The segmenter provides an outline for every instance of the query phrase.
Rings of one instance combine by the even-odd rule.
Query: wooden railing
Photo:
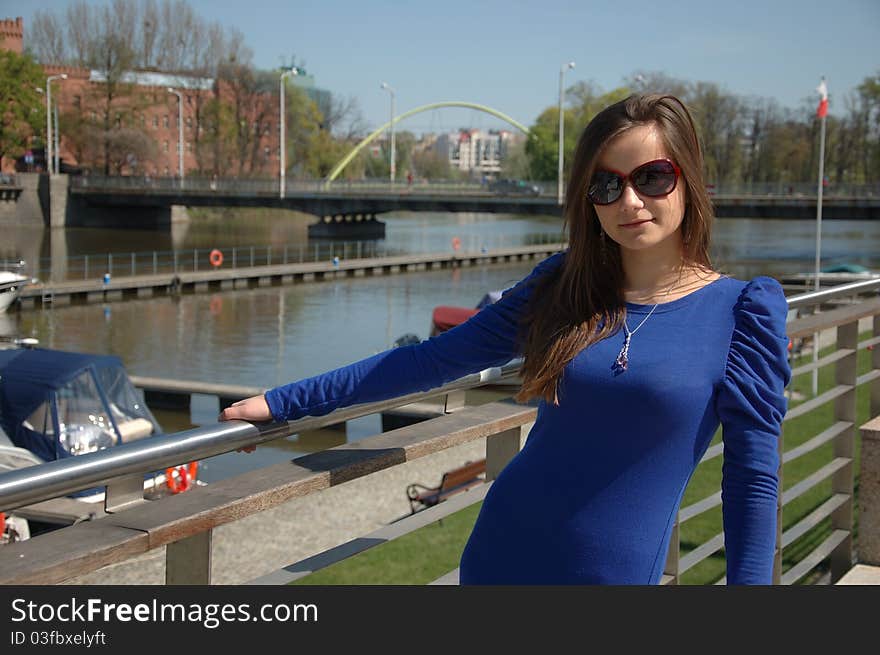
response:
[[[143,502],[92,521],[84,522],[0,548],[0,584],[57,584],[165,546],[165,584],[210,584],[212,544],[216,528],[297,498],[318,497],[323,490],[468,443],[484,439],[489,484],[520,448],[535,418],[535,408],[504,401],[465,407],[449,398],[444,416],[248,473],[153,502]],[[830,581],[835,581],[852,566],[854,558],[853,485],[857,425],[856,398],[859,388],[870,388],[870,416],[880,416],[880,298],[870,286],[870,298],[863,298],[796,319],[788,324],[788,335],[795,341],[824,331],[837,330],[836,349],[814,362],[793,369],[796,377],[826,366],[834,366],[835,385],[803,403],[791,402],[779,443],[782,464],[775,581],[787,585],[804,580],[822,563],[830,560]],[[297,578],[406,533],[483,498],[485,485],[358,539],[346,540],[284,568],[284,575],[270,572],[254,582],[279,582]],[[689,521],[721,505],[720,491],[680,507],[662,582],[666,584],[682,583],[682,576],[723,549],[721,526],[712,537],[687,549],[681,537]],[[790,434],[791,421],[833,404],[833,424],[814,435]],[[830,491],[817,501],[807,514],[786,528],[786,506],[830,480]],[[805,556],[783,571],[783,552],[803,536],[822,530],[830,533]],[[786,466],[810,455],[822,459],[818,468],[786,487]],[[724,447],[719,442],[710,447],[697,468],[717,466]],[[869,370],[859,375],[857,365],[858,352],[872,348]],[[859,342],[858,323],[872,316],[872,336]],[[439,582],[456,582],[454,571]],[[830,443],[831,454],[826,458],[821,449]],[[836,292],[838,303],[846,289]]]

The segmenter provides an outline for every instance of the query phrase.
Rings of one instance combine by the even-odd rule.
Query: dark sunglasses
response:
[[[587,192],[587,197],[594,205],[606,205],[616,202],[621,196],[628,179],[639,194],[653,198],[666,196],[674,191],[680,174],[680,169],[676,164],[667,159],[658,159],[640,165],[627,175],[613,170],[597,170],[592,176]]]

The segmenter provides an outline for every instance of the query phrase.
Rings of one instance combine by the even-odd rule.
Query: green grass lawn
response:
[[[479,511],[477,504],[386,544],[379,546],[301,579],[292,584],[318,585],[427,584],[457,567],[460,556]],[[786,451],[802,444],[833,424],[833,401],[784,424],[783,437]],[[681,555],[685,554],[722,531],[721,510],[720,506],[688,521],[681,528]],[[720,488],[722,457],[717,457],[698,468],[685,493],[682,506],[686,506],[717,492]],[[783,471],[783,489],[788,489],[832,460],[833,442],[786,464]],[[830,497],[831,482],[825,481],[785,507],[783,511],[783,530],[788,529]],[[802,559],[831,533],[830,520],[826,520],[783,550],[783,572]],[[723,576],[725,567],[723,552],[719,552],[684,573],[681,579],[682,584],[711,584]],[[869,420],[869,385],[863,385],[857,392],[857,412],[856,429]],[[793,379],[788,388],[810,398],[812,373],[808,373]],[[834,365],[823,367],[819,375],[819,393],[834,386]],[[871,367],[871,353],[863,349],[858,354],[858,375],[866,373]],[[853,469],[858,493],[858,438],[857,439]],[[812,358],[798,358],[792,362],[792,368],[809,362]],[[788,408],[793,408],[804,401],[792,401]],[[828,348],[819,355],[829,354],[834,348]],[[720,429],[712,443],[720,441]],[[871,336],[864,332],[862,339]]]

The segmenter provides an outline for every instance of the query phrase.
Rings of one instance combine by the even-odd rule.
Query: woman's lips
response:
[[[650,222],[654,219],[647,219],[619,225],[619,227],[624,228],[633,228],[646,223]]]

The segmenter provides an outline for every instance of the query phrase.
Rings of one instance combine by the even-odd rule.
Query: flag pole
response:
[[[819,164],[817,196],[816,239],[815,262],[815,288],[817,292],[820,288],[821,235],[822,210],[823,198],[824,164],[827,105],[827,89],[824,76],[823,76],[818,90],[821,96],[820,103],[817,113],[821,120],[820,129]],[[814,398],[818,393],[818,368],[814,368],[812,378],[812,391]],[[818,362],[819,342],[819,333],[814,333],[813,361]]]

